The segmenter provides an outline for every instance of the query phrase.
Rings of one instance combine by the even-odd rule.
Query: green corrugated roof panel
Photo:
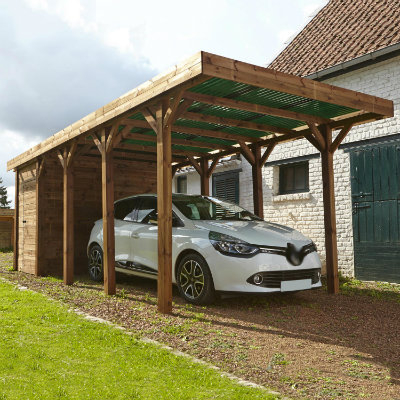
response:
[[[267,124],[283,128],[292,129],[304,125],[304,122],[290,119],[260,114],[234,109],[218,106],[195,102],[188,110],[192,112],[197,112],[201,114],[210,115],[221,117],[254,122]]]
[[[345,107],[320,101],[276,91],[235,82],[219,78],[212,78],[189,90],[193,92],[228,98],[277,108],[299,112],[311,115],[315,115],[326,118],[331,118],[353,112],[358,110],[353,108]]]
[[[215,131],[219,131],[237,134],[253,137],[262,137],[266,135],[265,133],[258,131],[247,129],[233,127],[229,127],[222,125],[196,121],[184,119],[183,118],[176,121],[175,125],[180,126],[184,126]],[[234,140],[236,139],[231,139]]]

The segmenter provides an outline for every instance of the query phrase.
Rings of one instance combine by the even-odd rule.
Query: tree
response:
[[[7,199],[7,189],[6,187],[2,185],[3,181],[1,177],[0,180],[0,208],[4,208],[8,209],[10,208],[9,204],[12,202]]]

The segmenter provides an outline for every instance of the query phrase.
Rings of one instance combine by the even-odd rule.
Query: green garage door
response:
[[[400,283],[400,143],[395,144],[381,144],[370,147],[354,150],[350,153],[354,246],[355,268],[355,277],[361,280],[376,280]]]

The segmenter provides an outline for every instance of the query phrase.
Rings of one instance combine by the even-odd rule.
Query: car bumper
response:
[[[307,255],[299,266],[292,266],[284,256],[269,254],[258,254],[250,258],[243,258],[226,256],[215,250],[211,257],[206,258],[210,268],[213,277],[215,289],[219,291],[230,292],[263,293],[311,289],[321,287],[320,270],[321,272],[321,263],[318,254],[314,252]],[[253,278],[256,274],[262,276],[262,283],[257,285]]]

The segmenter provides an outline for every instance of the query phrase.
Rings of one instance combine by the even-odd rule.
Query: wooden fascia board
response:
[[[171,90],[183,84],[189,86],[195,86],[201,79],[204,80],[202,73],[201,52],[198,53],[181,63],[173,67],[168,71],[155,77],[120,97],[55,134],[27,151],[8,161],[7,166],[8,171],[16,168],[57,147],[70,140],[83,134],[88,134],[91,130],[113,124],[118,119],[122,117],[127,117],[131,114],[133,109],[137,109],[141,107],[146,103],[153,100],[160,95],[165,95]]]
[[[203,73],[212,77],[216,77],[256,86],[290,94],[356,109],[379,114],[386,117],[392,117],[394,114],[394,109],[392,101],[358,92],[343,88],[281,72],[271,69],[246,63],[209,53],[202,52]]]

